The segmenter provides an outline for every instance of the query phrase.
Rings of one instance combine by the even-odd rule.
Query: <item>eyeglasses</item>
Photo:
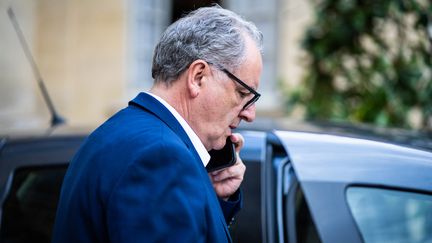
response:
[[[260,94],[244,82],[238,78],[233,74],[226,69],[224,68],[222,69],[221,69],[225,74],[233,80],[240,84],[242,86],[254,95],[251,100],[250,100],[243,106],[242,110],[245,110],[252,106],[260,97],[262,95]]]

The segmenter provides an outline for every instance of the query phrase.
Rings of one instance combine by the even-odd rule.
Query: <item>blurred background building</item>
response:
[[[167,26],[183,15],[199,7],[216,3],[243,16],[257,25],[264,34],[264,66],[259,89],[263,96],[257,104],[258,117],[287,117],[297,119],[326,120],[358,123],[364,122],[383,127],[397,127],[432,130],[432,3],[423,0],[403,1],[382,0],[378,2],[373,0],[358,1],[308,0],[218,0],[90,0],[0,0],[0,129],[49,126],[50,117],[47,106],[43,99],[30,63],[26,56],[8,13],[8,9],[12,9],[20,26],[56,109],[72,125],[99,124],[124,106],[139,92],[148,90],[152,86],[151,69],[153,50],[160,36]]]
[[[302,54],[298,45],[306,24],[312,14],[306,0],[269,0],[264,2],[256,0],[199,1],[189,0],[41,0],[1,1],[0,11],[0,127],[36,127],[48,125],[50,117],[30,65],[20,44],[19,40],[7,13],[7,8],[12,7],[57,110],[71,124],[75,125],[100,123],[122,107],[139,92],[148,90],[152,86],[151,65],[153,49],[164,29],[182,15],[198,7],[215,3],[238,13],[256,24],[264,34],[264,68],[259,89],[263,96],[257,106],[258,114],[263,116],[280,117],[282,113],[278,80],[288,80],[294,84],[299,81],[302,72],[299,61]]]

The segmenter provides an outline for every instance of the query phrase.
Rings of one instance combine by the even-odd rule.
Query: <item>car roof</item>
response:
[[[282,143],[286,150],[293,164],[300,181],[338,182],[339,183],[384,185],[403,188],[411,188],[419,190],[430,191],[430,187],[432,170],[432,153],[427,151],[381,142],[364,139],[345,137],[333,135],[304,132],[280,131],[276,131],[275,133]]]
[[[3,130],[0,130],[0,139],[5,140],[5,139],[9,141],[33,140],[46,138],[67,137],[84,137],[88,135],[93,129],[94,131],[95,126],[74,126],[66,125],[62,124],[57,126],[51,127],[27,128],[19,128]]]
[[[288,118],[279,118],[275,119],[267,118],[259,118],[252,123],[242,123],[239,128],[248,130],[248,129],[260,131],[293,131],[320,134],[324,134],[356,138],[364,139],[388,143],[414,148],[432,152],[432,131],[411,130],[398,128],[389,128],[379,127],[367,124],[356,124],[340,122],[308,121],[295,120]]]
[[[364,124],[351,124],[339,122],[316,122],[302,121],[285,118],[270,118],[265,117],[256,119],[253,123],[242,122],[238,130],[246,130],[267,132],[276,131],[293,131],[335,135],[347,137],[359,138],[401,145],[424,150],[432,151],[432,132],[421,131],[391,128],[382,128]],[[0,129],[0,139],[4,141],[5,137],[9,141],[35,139],[54,137],[70,137],[75,136],[82,137],[86,136],[98,126],[94,124],[83,126],[73,126],[65,124],[61,124],[53,127],[45,127],[26,129],[20,128],[10,129]]]

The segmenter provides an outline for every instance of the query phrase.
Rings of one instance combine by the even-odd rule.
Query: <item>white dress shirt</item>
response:
[[[170,111],[171,113],[177,120],[185,131],[199,155],[204,166],[205,167],[208,163],[210,159],[210,155],[201,141],[194,131],[184,119],[173,107],[160,97],[156,95],[149,92],[145,92],[150,95],[156,99]]]

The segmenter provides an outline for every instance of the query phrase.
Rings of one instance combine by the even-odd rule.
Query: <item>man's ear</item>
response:
[[[197,97],[201,91],[210,73],[209,66],[205,61],[201,60],[198,59],[191,63],[187,71],[187,87],[190,94],[193,98]]]

